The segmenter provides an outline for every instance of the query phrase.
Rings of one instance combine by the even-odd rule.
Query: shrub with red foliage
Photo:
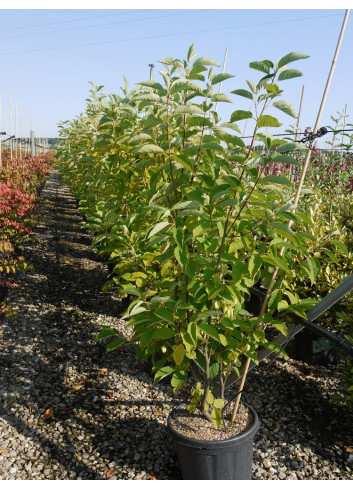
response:
[[[36,208],[37,191],[39,186],[44,182],[55,161],[54,155],[50,153],[40,156],[32,158],[28,153],[22,158],[10,158],[8,151],[3,154],[2,166],[0,169],[0,287],[15,287],[16,285],[12,276],[15,272],[26,268],[24,257],[14,256],[15,247],[19,245],[23,239],[31,233],[29,225],[31,216]],[[0,307],[1,313],[4,309]]]

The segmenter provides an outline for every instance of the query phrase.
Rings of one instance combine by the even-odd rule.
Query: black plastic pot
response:
[[[8,290],[7,286],[0,286],[0,302],[4,301],[6,298],[8,294]]]
[[[257,414],[251,407],[246,405],[250,410],[254,418],[254,423],[248,430],[234,437],[225,440],[211,441],[198,440],[187,437],[181,434],[171,426],[171,420],[174,411],[169,415],[167,425],[169,431],[176,444],[179,463],[184,480],[252,480],[253,440],[260,426]]]
[[[339,358],[339,352],[335,344],[327,339],[319,336],[312,332],[305,329],[305,330],[299,333],[295,337],[295,358],[308,364],[325,365],[337,365]]]

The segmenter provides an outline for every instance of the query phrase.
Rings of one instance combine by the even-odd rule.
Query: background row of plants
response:
[[[33,157],[29,154],[24,155],[20,158],[11,158],[9,150],[2,154],[2,165],[0,169],[0,292],[1,296],[0,303],[0,312],[4,313],[10,311],[4,302],[6,288],[17,286],[14,277],[16,272],[25,270],[27,265],[24,258],[21,254],[24,242],[29,238],[33,221],[33,216],[37,206],[38,190],[45,180],[54,162],[54,157],[51,153],[38,157]]]
[[[258,83],[247,80],[247,88],[236,88],[230,93],[249,99],[253,105],[252,111],[234,110],[229,121],[222,121],[216,110],[217,103],[233,103],[231,97],[217,90],[221,83],[234,77],[228,73],[215,73],[218,63],[208,57],[197,57],[191,45],[185,60],[170,57],[162,60],[161,82],[151,80],[143,81],[130,90],[126,78],[120,94],[104,95],[102,86],[92,85],[85,113],[73,120],[60,123],[61,148],[58,153],[61,170],[80,202],[80,208],[86,219],[86,225],[94,234],[93,245],[110,266],[111,274],[104,289],[113,288],[120,297],[134,297],[124,316],[134,328],[133,342],[138,342],[138,355],[143,361],[151,357],[156,381],[172,373],[172,386],[176,392],[191,379],[190,410],[198,408],[219,427],[225,402],[224,386],[229,376],[250,360],[257,362],[258,347],[266,347],[280,353],[280,347],[269,340],[275,330],[287,334],[286,313],[292,311],[302,315],[323,295],[351,272],[349,225],[344,216],[350,205],[350,193],[333,192],[334,178],[329,189],[316,187],[315,171],[308,177],[300,204],[294,205],[297,177],[301,171],[301,158],[296,157],[298,150],[306,152],[305,145],[274,137],[267,130],[282,125],[276,117],[268,114],[268,108],[297,118],[293,106],[281,98],[286,80],[302,76],[300,70],[288,68],[288,64],[309,57],[299,53],[290,53],[277,61],[263,60],[250,63],[250,67],[261,74]],[[248,311],[250,289],[253,284],[263,285],[268,291],[264,306],[257,317]],[[240,135],[239,121],[254,119],[255,127],[250,143],[246,145]],[[116,330],[103,326],[97,339],[117,336]],[[106,348],[111,350],[126,342],[126,338],[116,337]],[[213,396],[215,385],[220,385],[220,396]],[[327,192],[336,196],[329,202]],[[331,221],[324,217],[331,212]]]

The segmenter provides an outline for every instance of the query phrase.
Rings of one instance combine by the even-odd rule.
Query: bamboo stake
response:
[[[329,89],[334,71],[341,46],[344,34],[350,11],[350,9],[346,9],[345,15],[342,26],[335,53],[327,81],[319,110],[313,131],[313,133],[316,133],[319,127],[323,111],[326,101]],[[297,205],[300,195],[306,174],[310,159],[312,150],[310,146],[307,154],[303,168],[302,174],[300,179],[294,203],[294,205]],[[292,224],[292,221],[289,223]]]
[[[225,53],[223,65],[222,70],[222,75],[225,71],[226,62],[227,60],[228,48],[226,48]],[[221,81],[219,85],[219,90],[218,92],[220,95],[221,91],[222,83]],[[218,105],[218,101],[216,103],[215,110],[217,113]]]
[[[342,41],[350,10],[351,9],[347,9],[345,15],[333,60],[319,110],[314,128],[313,133],[317,132],[327,97],[329,88],[340,49]],[[273,272],[269,286],[261,308],[257,325],[261,323],[263,317],[274,286],[279,269],[277,267]],[[309,149],[305,161],[294,201],[294,207],[298,204],[299,199],[310,159],[311,153],[311,146]],[[251,360],[247,357],[244,367],[240,386],[244,386]],[[240,387],[239,391],[233,411],[231,419],[233,423],[238,410],[241,396],[241,391],[243,387]],[[281,247],[280,254],[282,257],[286,247]],[[288,227],[291,227],[293,221],[289,220]]]
[[[305,85],[303,85],[302,90],[300,104],[297,119],[295,134],[295,141],[296,143],[297,139],[299,128],[300,119],[301,115],[303,99],[305,87]]]

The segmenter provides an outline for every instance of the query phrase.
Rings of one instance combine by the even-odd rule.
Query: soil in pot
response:
[[[211,441],[224,440],[238,435],[245,431],[253,425],[254,421],[254,417],[249,408],[242,404],[240,406],[234,424],[231,425],[230,420],[231,410],[234,403],[230,403],[223,414],[224,418],[224,424],[218,429],[201,415],[194,414],[190,414],[186,408],[174,410],[171,419],[171,426],[181,434],[187,437],[199,440],[206,440]]]
[[[175,443],[181,470],[184,479],[191,480],[251,480],[252,473],[253,440],[259,428],[259,422],[255,411],[250,407],[244,404],[240,406],[236,422],[230,427],[230,415],[232,408],[232,402],[223,415],[224,423],[221,428],[217,429],[201,416],[191,414],[187,411],[186,406],[182,406],[172,411],[168,419],[168,429]]]

